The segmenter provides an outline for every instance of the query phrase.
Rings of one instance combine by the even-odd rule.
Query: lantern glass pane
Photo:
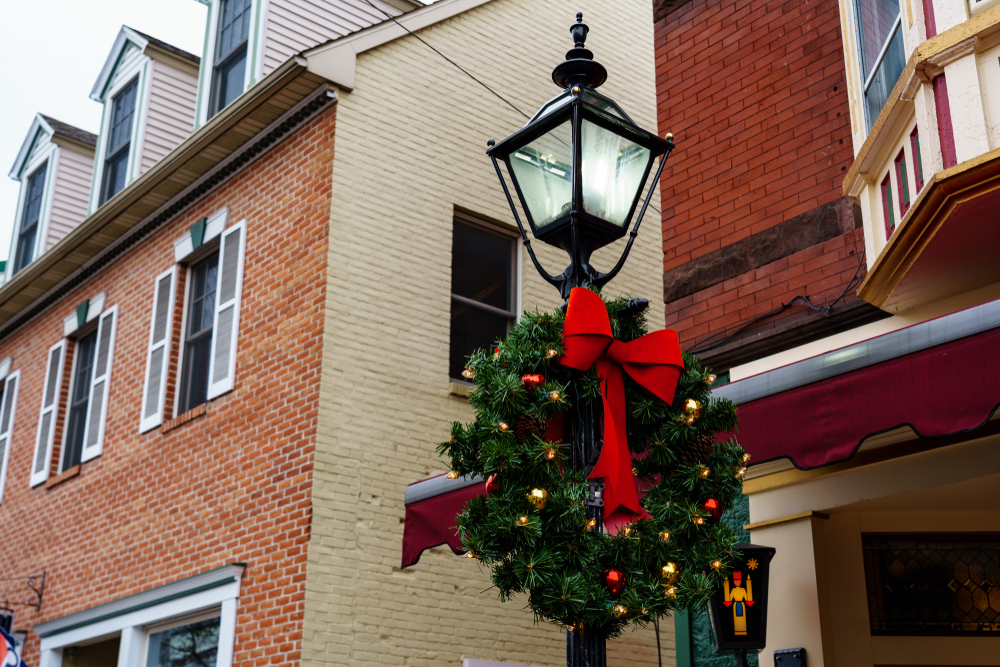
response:
[[[571,122],[567,120],[539,138],[512,153],[509,159],[510,166],[534,225],[539,230],[570,212],[572,191],[571,152]]]
[[[583,208],[587,212],[620,227],[625,225],[634,202],[643,184],[643,177],[650,159],[650,150],[592,122],[584,120],[581,127],[582,149],[582,182]]]

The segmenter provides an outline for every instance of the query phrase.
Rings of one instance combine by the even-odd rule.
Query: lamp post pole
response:
[[[616,102],[595,91],[607,78],[607,71],[584,45],[589,29],[579,12],[570,30],[575,45],[555,68],[551,78],[563,91],[547,103],[521,129],[499,143],[489,140],[487,153],[491,158],[530,258],[538,273],[567,299],[573,287],[602,287],[619,273],[627,259],[667,157],[673,149],[673,134],[662,138],[639,127]],[[601,406],[597,401],[577,405],[566,423],[565,441],[572,444],[570,462],[572,469],[588,475],[601,453]],[[567,628],[567,667],[606,667],[606,636],[599,630],[590,630],[581,623]],[[535,238],[564,249],[570,257],[570,265],[557,277],[548,273],[536,258],[512,194],[513,189]],[[609,272],[599,272],[589,263],[593,251],[622,237],[630,236],[619,260]],[[595,523],[591,530],[603,531],[603,480],[590,480],[590,497],[585,515]],[[635,313],[641,312],[648,302],[638,298],[625,307]],[[641,193],[648,182],[650,188],[640,206]],[[514,186],[508,187],[501,161]],[[654,174],[652,168],[657,157],[661,158]]]

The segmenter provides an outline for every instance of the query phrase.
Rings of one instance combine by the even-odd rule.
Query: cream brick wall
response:
[[[415,567],[399,570],[406,484],[446,470],[434,450],[453,420],[470,420],[473,414],[464,399],[449,394],[448,364],[452,219],[456,207],[514,225],[485,150],[487,137],[504,138],[526,120],[410,36],[358,55],[356,89],[340,94],[334,162],[326,328],[303,645],[303,665],[460,665],[462,656],[544,666],[565,664],[564,636],[561,627],[534,624],[522,598],[502,605],[491,590],[488,575],[476,562],[457,558],[447,548],[428,551]],[[420,35],[530,114],[558,92],[548,75],[571,45],[568,29],[579,9],[592,29],[588,45],[611,73],[604,89],[644,127],[656,128],[651,4],[647,0],[579,1],[571,5],[553,0],[497,0],[421,31]],[[659,329],[663,324],[661,235],[658,214],[651,210],[624,272],[604,290],[609,296],[625,292],[651,300],[650,322]],[[610,644],[611,665],[656,665],[655,634],[649,627]],[[522,309],[556,307],[558,293],[538,277],[525,253],[522,259]],[[556,274],[566,265],[565,253],[536,243],[543,264]],[[665,664],[674,664],[672,621],[660,624]],[[622,244],[595,257],[597,267],[610,268]]]

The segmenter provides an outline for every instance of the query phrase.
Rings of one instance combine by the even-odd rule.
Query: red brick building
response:
[[[771,2],[749,3],[693,1],[655,3],[659,130],[676,134],[678,146],[662,176],[664,279],[667,326],[677,330],[684,349],[697,350],[705,361],[719,371],[882,317],[882,312],[857,299],[852,288],[865,272],[860,259],[864,249],[860,210],[841,193],[842,179],[853,158],[851,128],[838,5],[835,0],[806,3]]]

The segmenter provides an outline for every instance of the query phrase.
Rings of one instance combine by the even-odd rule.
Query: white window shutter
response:
[[[176,266],[157,276],[155,283],[153,303],[141,413],[140,432],[145,432],[162,424],[170,352],[175,293]]]
[[[48,479],[51,460],[57,410],[59,402],[65,352],[65,339],[49,348],[38,428],[29,484],[33,487],[44,482]]]
[[[9,459],[11,436],[17,399],[20,371],[8,375],[4,382],[4,389],[0,411],[0,501],[2,501],[4,491]]]
[[[212,399],[233,389],[234,385],[236,354],[244,264],[246,228],[246,221],[243,220],[223,232],[220,247],[219,266],[209,370],[209,382],[207,398]]]
[[[101,454],[103,445],[110,382],[116,329],[117,305],[101,314],[98,326],[94,366],[81,457],[81,462],[87,461]]]

